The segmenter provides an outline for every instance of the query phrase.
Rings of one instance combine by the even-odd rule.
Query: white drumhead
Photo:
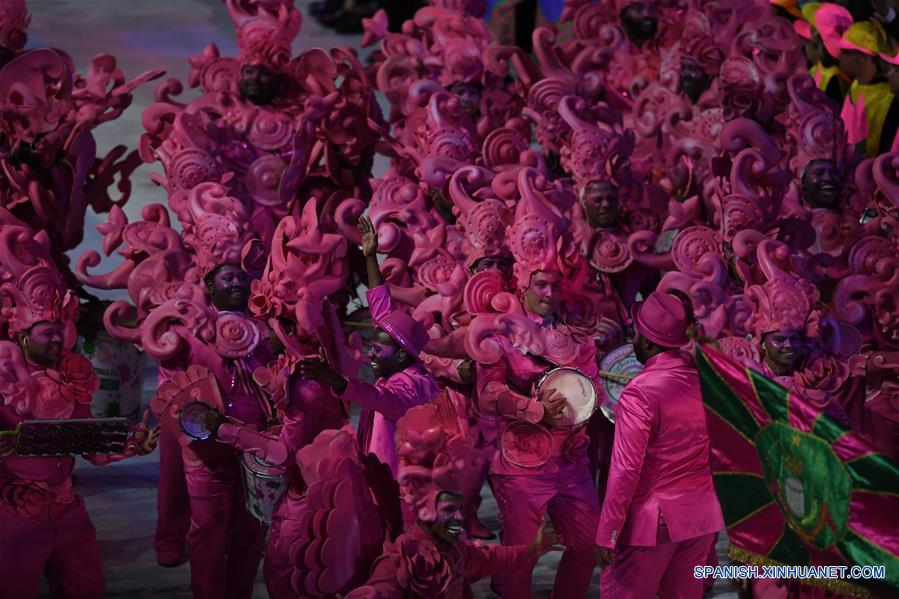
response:
[[[563,412],[563,416],[555,425],[560,428],[569,428],[586,422],[593,413],[596,407],[596,391],[591,379],[581,372],[572,368],[558,368],[546,373],[539,386],[539,391],[541,395],[551,391],[558,391],[566,397],[567,402]]]

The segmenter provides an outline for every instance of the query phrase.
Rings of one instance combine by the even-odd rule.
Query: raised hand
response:
[[[372,257],[376,256],[378,245],[377,235],[372,221],[367,216],[360,216],[358,222],[358,228],[362,236],[362,247],[363,255],[367,257]]]

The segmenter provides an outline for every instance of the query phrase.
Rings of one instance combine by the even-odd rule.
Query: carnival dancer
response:
[[[303,379],[296,367],[303,356],[326,355],[339,371],[350,377],[359,368],[343,346],[343,331],[335,309],[326,298],[345,284],[347,269],[345,262],[347,241],[343,235],[323,231],[316,214],[314,202],[308,202],[299,221],[290,216],[282,220],[275,232],[273,250],[261,279],[254,284],[250,304],[254,316],[267,319],[274,333],[272,340],[274,358],[269,365],[254,372],[254,381],[266,387],[277,410],[277,426],[265,431],[246,425],[214,409],[206,414],[206,427],[218,441],[229,444],[264,461],[271,472],[283,468],[286,490],[274,507],[263,569],[268,594],[275,599],[297,597],[291,581],[292,572],[290,552],[304,515],[308,515],[307,488],[296,459],[297,452],[311,443],[322,430],[342,428],[348,422],[348,411],[344,402],[317,382]],[[280,290],[304,288],[303,298]],[[275,482],[269,478],[263,497],[277,497],[268,491]]]
[[[709,443],[697,372],[686,355],[678,350],[689,342],[687,312],[681,301],[673,295],[655,292],[632,310],[636,336],[634,345],[636,355],[646,368],[625,387],[617,406],[614,445],[606,495],[596,535],[597,557],[605,565],[601,577],[601,592],[604,596],[620,598],[646,598],[659,593],[664,597],[702,597],[704,581],[693,576],[694,566],[707,564],[711,545],[725,524],[711,479]]]
[[[385,541],[384,552],[374,563],[367,584],[348,594],[347,599],[427,598],[466,599],[473,597],[471,583],[498,572],[521,569],[553,549],[563,539],[557,533],[544,533],[544,524],[540,524],[530,543],[513,546],[477,545],[463,538],[463,492],[466,477],[477,477],[477,468],[470,467],[478,462],[479,453],[464,434],[454,434],[444,426],[444,419],[434,403],[411,408],[397,423],[397,451],[400,457],[399,478],[401,493],[416,515],[416,523],[393,542]]]
[[[90,401],[100,382],[87,359],[73,352],[78,304],[52,260],[46,234],[37,235],[23,224],[3,221],[0,279],[6,281],[0,288],[0,388],[3,392],[0,408],[0,537],[0,598],[21,599],[38,596],[42,576],[46,576],[53,596],[77,598],[101,598],[106,588],[96,534],[82,497],[73,493],[72,473],[76,462],[72,456],[37,457],[16,454],[16,428],[25,420],[91,418]],[[133,429],[121,453],[83,456],[97,466],[154,450],[158,437],[158,428],[147,428],[148,412],[139,426]]]
[[[504,314],[480,314],[469,327],[468,348],[477,362],[478,405],[481,411],[495,416],[499,433],[498,448],[490,468],[491,481],[503,521],[502,544],[517,545],[530,542],[548,512],[555,528],[566,540],[567,547],[556,574],[554,593],[561,597],[584,597],[587,592],[595,565],[591,535],[598,518],[598,499],[588,465],[587,447],[589,442],[583,424],[556,429],[566,409],[566,398],[557,393],[535,392],[534,386],[547,371],[562,366],[579,370],[596,386],[597,369],[594,342],[587,321],[571,301],[564,302],[563,280],[575,271],[580,258],[570,234],[562,234],[568,223],[553,206],[548,197],[573,204],[574,198],[539,176],[535,169],[522,169],[517,180],[523,197],[516,210],[515,224],[507,229],[508,245],[515,259],[513,270],[518,297],[502,291],[491,301],[508,309]],[[529,597],[534,560],[518,570],[502,572],[498,577],[503,597]],[[576,305],[588,307],[589,300]]]
[[[340,399],[359,404],[364,410],[360,423],[363,453],[373,453],[396,473],[398,462],[394,445],[395,423],[411,407],[432,401],[440,392],[434,376],[427,372],[419,360],[419,355],[428,339],[427,331],[409,315],[396,309],[393,305],[388,287],[383,282],[377,260],[378,241],[374,227],[367,217],[359,217],[359,228],[362,235],[362,249],[365,256],[369,288],[367,297],[373,321],[377,330],[371,344],[371,364],[377,379],[374,384],[343,376],[334,370],[335,366],[316,359],[306,359],[300,362],[300,377],[319,382],[331,388]]]

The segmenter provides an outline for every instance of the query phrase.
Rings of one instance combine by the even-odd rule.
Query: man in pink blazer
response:
[[[662,598],[702,598],[704,581],[693,577],[694,566],[706,564],[718,531],[724,528],[723,516],[714,489],[710,469],[709,444],[698,374],[688,355],[677,349],[688,343],[686,310],[681,301],[673,295],[653,291],[643,304],[636,304],[631,311],[636,333],[634,344],[636,356],[646,368],[627,385],[617,406],[611,466],[606,494],[596,535],[598,560],[605,564],[601,576],[601,596],[618,599],[654,597],[658,591]]]

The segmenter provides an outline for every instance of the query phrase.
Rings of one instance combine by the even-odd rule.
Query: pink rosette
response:
[[[47,369],[47,376],[56,381],[60,388],[60,392],[66,400],[86,405],[90,404],[93,394],[99,387],[99,378],[93,370],[91,362],[79,354],[69,353],[62,358],[59,369]]]
[[[847,364],[836,359],[832,356],[820,356],[813,360],[800,371],[796,372],[793,377],[794,383],[802,395],[808,399],[811,404],[820,409],[825,407],[830,403],[849,376],[849,369]]]
[[[50,376],[48,372],[37,371],[32,376],[37,385],[29,407],[30,415],[38,419],[63,419],[71,417],[74,411],[75,403],[64,395],[60,384],[56,379],[59,375]]]
[[[260,333],[253,321],[240,314],[232,312],[222,312],[217,315],[215,326],[215,343],[217,351],[222,355],[229,358],[242,358],[249,354],[258,344],[260,340]]]
[[[294,130],[290,117],[282,114],[265,111],[260,111],[252,123],[247,136],[250,142],[259,149],[266,150],[277,150],[285,147],[292,141]]]
[[[442,556],[433,542],[423,539],[417,539],[409,535],[402,535],[397,540],[396,546],[398,553],[397,581],[401,587],[421,597],[443,597],[447,591],[452,578],[452,571],[450,565]]]
[[[10,480],[0,484],[0,503],[5,503],[14,506],[18,514],[25,518],[33,517],[45,514],[47,506],[59,503],[71,503],[74,499],[70,485],[61,487],[56,490],[51,490],[42,484],[21,480]]]

